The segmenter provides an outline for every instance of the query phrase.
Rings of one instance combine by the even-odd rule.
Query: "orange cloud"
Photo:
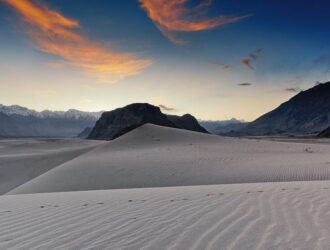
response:
[[[52,10],[48,7],[32,0],[1,0],[5,3],[9,5],[20,14],[23,19],[29,26],[28,34],[34,39],[38,47],[41,51],[55,55],[63,58],[67,64],[80,68],[90,76],[97,78],[98,81],[106,83],[113,83],[126,77],[138,74],[145,68],[151,64],[151,60],[139,59],[134,54],[128,53],[119,53],[107,48],[96,42],[91,41],[87,38],[75,30],[79,25],[78,21],[68,18],[57,12]]]
[[[182,43],[182,40],[178,40],[173,34],[172,32],[183,32],[200,31],[214,28],[231,23],[236,22],[249,16],[221,16],[213,18],[200,18],[205,11],[205,8],[211,5],[212,0],[204,0],[201,4],[194,8],[190,8],[190,9],[185,6],[189,0],[139,0],[143,9],[145,9],[149,17],[157,26],[161,30],[162,34],[166,37],[171,41],[175,43]]]
[[[256,49],[248,56],[250,57],[244,58],[242,59],[241,63],[245,66],[252,70],[254,70],[254,68],[252,64],[252,62],[256,62],[258,60],[260,53],[264,50],[261,48],[257,49]]]
[[[247,58],[243,58],[241,62],[242,64],[252,70],[254,70],[254,68],[251,63],[251,59]]]

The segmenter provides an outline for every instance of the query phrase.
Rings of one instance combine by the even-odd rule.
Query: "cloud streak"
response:
[[[206,10],[211,4],[213,0],[203,0],[200,4],[193,8],[189,8],[185,5],[190,1],[188,0],[139,0],[141,6],[147,13],[149,17],[156,25],[167,39],[176,44],[182,44],[186,42],[180,39],[175,36],[175,32],[186,32],[199,31],[211,29],[221,26],[239,21],[249,16],[250,15],[242,16],[220,16],[212,18],[202,17]]]
[[[212,62],[211,63],[219,67],[223,70],[229,70],[233,68],[233,65],[224,63]]]
[[[168,107],[162,104],[159,105],[159,106],[161,110],[171,112],[172,111],[176,111],[176,109],[174,108]]]
[[[236,85],[244,87],[252,86],[252,83],[240,83]]]
[[[285,91],[287,92],[291,92],[296,93],[301,91],[301,89],[299,88],[286,88]]]
[[[97,42],[92,41],[77,31],[79,27],[79,22],[73,19],[68,18],[46,6],[32,0],[0,0],[13,8],[22,18],[25,23],[28,24],[28,33],[36,43],[38,49],[46,53],[61,57],[65,63],[83,70],[88,75],[94,77],[100,82],[107,83],[112,83],[125,78],[139,73],[153,62],[146,59],[139,59],[135,54],[129,53],[123,53],[117,52],[108,47],[106,47]]]

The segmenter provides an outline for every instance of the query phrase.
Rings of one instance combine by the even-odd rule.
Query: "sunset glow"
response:
[[[151,64],[151,60],[137,58],[134,54],[115,52],[111,48],[107,48],[101,44],[90,40],[75,30],[79,25],[78,21],[68,18],[57,12],[50,9],[44,5],[39,5],[30,0],[23,1],[19,0],[4,0],[4,2],[14,8],[22,17],[24,21],[29,25],[28,30],[29,36],[33,38],[40,50],[63,58],[67,64],[77,67],[83,70],[86,74],[96,78],[99,82],[108,83],[112,83],[130,76],[135,75]]]
[[[1,37],[0,84],[1,105],[19,105],[38,110],[66,110],[72,108],[89,111],[110,110],[135,102],[146,102],[162,107],[162,111],[174,114],[190,113],[203,120],[225,120],[233,118],[251,121],[275,108],[299,92],[314,86],[316,82],[327,82],[330,77],[330,37],[327,31],[330,24],[327,4],[319,0],[310,4],[295,0],[284,3],[271,0],[266,3],[258,1],[170,0],[85,1],[49,0],[0,0],[0,33]]]

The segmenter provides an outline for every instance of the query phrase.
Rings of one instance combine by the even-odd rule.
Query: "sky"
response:
[[[161,107],[165,113],[178,114],[190,113],[202,120],[224,120],[234,118],[250,121],[271,110],[298,93],[330,78],[330,15],[330,2],[325,0],[304,1],[298,0],[281,1],[269,0],[102,0],[91,1],[77,0],[0,0],[0,103],[7,105],[15,104],[38,110],[66,110],[72,108],[89,111],[110,110],[135,102],[147,102]]]

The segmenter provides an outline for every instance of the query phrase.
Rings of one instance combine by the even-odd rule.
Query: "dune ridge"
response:
[[[58,166],[79,156],[104,143],[99,141],[89,141],[74,139],[2,139],[0,142],[0,195],[5,193],[42,174]]]
[[[74,159],[54,168],[9,192],[9,194],[95,190],[122,188],[136,188],[219,184],[264,182],[322,180],[330,180],[330,149],[329,145],[316,144],[280,142],[271,141],[230,138],[187,131],[147,124],[136,129],[113,141],[105,143],[101,146]]]

